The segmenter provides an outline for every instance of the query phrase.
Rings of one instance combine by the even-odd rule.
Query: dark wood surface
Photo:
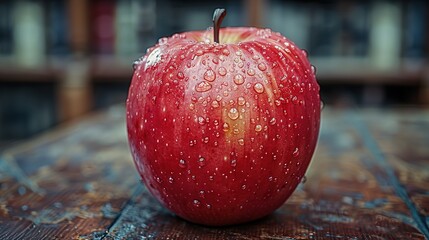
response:
[[[35,139],[3,151],[0,156],[0,239],[195,239],[425,239],[429,238],[429,111],[400,109],[392,110],[335,110],[326,108],[323,112],[321,133],[317,150],[306,176],[307,181],[301,184],[288,201],[278,210],[266,218],[243,225],[218,228],[206,227],[189,223],[176,217],[163,208],[146,190],[140,181],[131,159],[125,132],[124,108],[114,107],[106,111],[81,121],[59,128]]]

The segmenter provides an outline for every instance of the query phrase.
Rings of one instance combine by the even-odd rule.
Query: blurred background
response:
[[[221,1],[159,0],[0,0],[0,149],[49,129],[60,123],[81,117],[90,112],[105,108],[113,104],[124,103],[132,74],[132,62],[145,53],[147,47],[154,45],[160,37],[183,31],[205,29],[211,25],[212,11],[219,6],[229,10],[222,26],[251,26],[271,28],[283,34],[309,52],[311,61],[317,68],[317,77],[321,87],[321,95],[325,104],[334,107],[369,107],[384,108],[407,107],[419,108],[428,106],[429,102],[429,6],[428,1],[296,1],[264,0]]]

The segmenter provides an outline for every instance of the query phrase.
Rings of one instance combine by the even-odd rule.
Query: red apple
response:
[[[307,59],[306,53],[285,37],[268,29],[246,28],[227,28],[219,29],[215,26],[214,30],[187,32],[160,39],[158,44],[148,50],[147,54],[136,63],[127,101],[127,126],[129,143],[136,166],[149,191],[167,208],[179,216],[192,222],[214,226],[235,224],[254,220],[267,215],[283,204],[300,182],[304,175],[314,152],[319,132],[320,116],[319,86],[315,77],[314,69]],[[213,32],[219,36],[219,43],[213,42]]]

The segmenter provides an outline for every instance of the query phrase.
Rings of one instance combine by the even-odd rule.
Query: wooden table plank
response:
[[[365,123],[368,130],[373,133],[374,138],[374,142],[370,143],[376,148],[371,150],[376,152],[374,154],[383,161],[390,167],[392,177],[398,180],[397,185],[397,194],[402,196],[408,204],[414,220],[419,227],[420,231],[424,232],[427,238],[429,238],[429,188],[428,184],[429,180],[429,112],[421,112],[417,113],[404,110],[401,111],[391,112],[384,114],[382,120],[379,113],[369,112],[365,118]]]
[[[228,227],[213,228],[192,224],[178,218],[163,208],[147,191],[139,181],[130,156],[125,134],[124,109],[118,107],[62,130],[57,130],[43,137],[3,153],[0,168],[0,239],[54,238],[59,239],[79,238],[84,239],[134,239],[138,238],[181,239],[199,238],[218,239],[337,239],[424,239],[424,221],[428,219],[427,199],[429,185],[425,184],[429,175],[429,169],[427,159],[428,151],[425,145],[428,139],[429,126],[426,112],[410,111],[407,115],[391,111],[383,112],[324,110],[319,145],[307,175],[307,179],[281,208],[266,218],[251,223]],[[423,221],[419,223],[395,184],[404,189]],[[379,152],[383,153],[384,160],[377,159]],[[380,121],[381,116],[392,122]]]
[[[4,153],[0,165],[0,207],[4,210],[0,212],[0,239],[13,239],[17,238],[32,239],[56,238],[61,239],[74,239],[87,232],[105,231],[129,199],[133,189],[138,183],[137,175],[131,160],[126,140],[123,108],[114,108],[109,112],[93,117],[89,120],[65,129],[60,129],[55,132],[34,140],[25,145],[21,145]]]

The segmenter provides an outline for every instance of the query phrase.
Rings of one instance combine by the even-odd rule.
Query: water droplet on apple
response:
[[[227,70],[223,67],[220,67],[218,70],[218,74],[222,76],[225,76],[227,74]]]
[[[259,63],[258,65],[258,69],[262,71],[264,71],[268,68],[267,67],[264,63]]]
[[[272,157],[272,160],[275,161],[277,160],[277,155],[274,154]]]
[[[227,132],[228,130],[229,132],[229,128],[230,128],[228,123],[224,123],[223,126],[223,131]]]
[[[239,130],[238,128],[234,128],[233,130],[233,134],[238,135],[240,131]]]
[[[167,43],[168,42],[168,38],[167,37],[163,37],[159,39],[158,42],[160,45],[163,45]]]
[[[245,142],[243,138],[242,138],[238,139],[238,141],[239,145],[243,146]]]
[[[169,182],[171,185],[174,181],[173,177],[169,177],[168,182],[169,180]]]
[[[200,49],[196,51],[196,55],[199,56],[203,55],[203,51]]]
[[[302,52],[305,57],[308,57],[308,52],[304,49],[302,49]]]
[[[291,100],[293,104],[298,104],[298,100],[297,96],[293,96]]]
[[[198,116],[198,122],[200,125],[204,125],[205,123],[205,119],[204,118],[200,116],[199,118]]]
[[[222,53],[226,56],[230,55],[230,51],[227,49],[223,49]]]
[[[255,75],[255,71],[253,69],[249,69],[248,68],[247,73],[249,76],[254,76]]]
[[[206,204],[206,207],[209,209],[211,209],[211,205],[210,204]]]
[[[201,203],[199,200],[195,199],[193,201],[193,205],[196,207],[200,207]]]
[[[184,76],[183,72],[179,71],[177,74],[177,76],[179,79],[183,79],[184,77]]]
[[[239,113],[237,109],[235,108],[231,108],[229,112],[228,113],[228,117],[233,120],[237,119],[239,117]]]
[[[132,65],[133,69],[133,70],[137,70],[138,67],[141,61],[139,60],[135,60],[137,61],[134,61]]]
[[[211,104],[212,107],[214,108],[218,108],[219,106],[219,102],[217,100],[213,100]]]
[[[235,75],[233,80],[235,84],[240,85],[244,83],[244,77],[240,74],[236,74],[238,75]]]
[[[180,159],[179,162],[179,166],[182,168],[186,168],[186,161],[184,159]]]
[[[237,101],[238,105],[242,106],[245,105],[246,100],[245,99],[245,98],[241,96],[237,98],[239,99]]]
[[[256,132],[260,132],[262,130],[262,126],[258,124],[258,125],[255,126],[255,130]]]
[[[311,70],[313,74],[315,74],[317,70],[315,66],[313,65],[311,65]]]
[[[273,125],[276,124],[276,120],[277,119],[273,118],[271,119],[270,119],[269,123],[271,124],[269,125]]]
[[[297,146],[292,154],[294,158],[295,157],[299,156],[299,149]]]
[[[190,103],[189,108],[190,110],[194,110],[195,106],[193,103]]]
[[[232,167],[236,167],[237,163],[236,159],[232,159],[230,162],[230,164]]]
[[[201,156],[200,156],[198,160],[198,165],[202,167],[203,166],[205,166],[205,158]]]
[[[205,81],[203,81],[199,83],[195,86],[195,90],[198,92],[204,92],[209,91],[212,87],[213,86],[209,83]]]
[[[241,186],[242,191],[243,190],[245,190],[247,186],[244,184]]]
[[[253,88],[254,88],[254,90],[258,93],[263,93],[264,91],[264,86],[260,83],[256,83]]]
[[[211,82],[215,80],[216,76],[213,70],[209,69],[211,70],[207,70],[204,74],[204,79]]]

